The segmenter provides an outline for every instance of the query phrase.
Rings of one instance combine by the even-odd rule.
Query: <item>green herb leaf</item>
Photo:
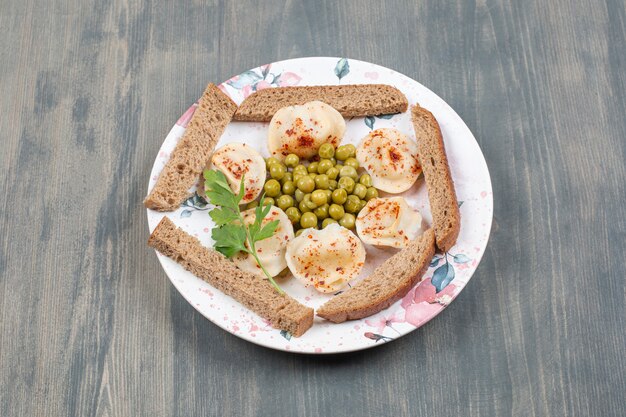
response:
[[[245,245],[246,239],[246,231],[243,225],[227,224],[212,230],[212,237],[215,242],[215,249],[229,258],[241,251],[249,252]]]
[[[242,177],[237,195],[232,191],[224,174],[216,170],[206,170],[202,173],[205,180],[206,197],[211,204],[218,206],[208,213],[217,226],[212,231],[212,237],[215,242],[214,246],[217,251],[229,258],[242,251],[252,255],[268,279],[280,294],[285,294],[261,263],[256,252],[255,242],[271,237],[278,227],[279,221],[275,220],[263,225],[263,221],[271,209],[271,205],[258,206],[255,210],[255,221],[251,224],[246,226],[239,206],[245,193],[245,183]]]
[[[231,209],[227,208],[215,208],[208,213],[212,219],[218,226],[222,226],[233,222],[239,219],[238,214]]]
[[[279,224],[279,220],[274,220],[264,225],[257,234],[256,237],[256,241],[260,241],[268,238],[274,235],[275,232]]]

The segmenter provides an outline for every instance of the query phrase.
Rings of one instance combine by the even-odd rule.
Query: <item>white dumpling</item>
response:
[[[320,101],[313,101],[300,105],[283,107],[276,112],[270,122],[268,134],[268,147],[272,156],[282,161],[288,154],[293,153],[304,159],[308,159],[314,156],[321,145],[325,143],[331,143],[335,148],[344,136],[346,128],[345,121],[339,112],[329,105]]]
[[[356,220],[356,229],[358,235],[364,243],[381,246],[389,246],[397,248],[403,248],[411,241],[415,239],[422,231],[421,227],[422,219],[421,215],[410,207],[408,205],[403,197],[392,197],[388,198],[372,198],[359,213]]]
[[[367,170],[371,177],[373,186],[385,192],[396,194],[408,190],[415,182],[421,172],[421,167],[418,160],[418,151],[417,144],[410,137],[395,129],[383,128],[374,130],[362,139],[357,148],[356,157],[361,167]]]
[[[313,286],[317,290],[323,293],[332,293],[340,290],[346,286],[348,282],[359,275],[364,265],[366,254],[363,244],[351,231],[337,224],[332,224],[321,230],[313,229],[305,229],[302,234],[289,242],[287,246],[286,257],[288,267],[294,276],[306,286]]]
[[[241,205],[250,202],[257,198],[262,192],[266,175],[266,168],[264,159],[255,149],[248,145],[241,143],[231,143],[218,148],[213,154],[210,161],[210,167],[221,171],[226,177],[233,192],[238,193],[240,188],[241,178],[245,175],[245,190]]]
[[[256,252],[263,266],[273,278],[287,267],[285,258],[287,243],[294,238],[293,226],[284,211],[277,207],[272,206],[268,214],[262,221],[262,226],[274,220],[278,220],[279,224],[274,234],[270,237],[256,242],[255,245]],[[265,275],[252,255],[244,252],[240,252],[233,257],[233,262],[241,269],[265,278]],[[250,209],[243,212],[242,213],[246,225],[252,224],[255,220],[255,209]]]

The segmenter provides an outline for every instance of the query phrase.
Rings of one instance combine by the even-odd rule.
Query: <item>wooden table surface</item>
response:
[[[300,1],[174,2],[4,0],[0,8],[0,128],[0,184],[3,197],[0,208],[0,416],[419,416],[626,416],[626,167],[626,8],[623,1],[562,0],[546,1]],[[455,302],[438,317],[410,335],[368,351],[334,356],[307,356],[274,351],[253,345],[225,332],[197,313],[170,284],[147,242],[148,228],[142,201],[153,160],[169,128],[210,81],[219,82],[252,67],[277,60],[312,55],[351,57],[391,67],[421,82],[446,100],[472,129],[487,159],[493,182],[495,213],[490,245],[474,277]]]

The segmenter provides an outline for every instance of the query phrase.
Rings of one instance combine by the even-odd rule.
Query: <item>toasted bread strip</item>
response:
[[[437,246],[441,251],[446,252],[455,244],[460,231],[460,213],[440,128],[438,123],[432,113],[416,104],[412,109],[412,118],[418,146],[418,156],[424,175],[432,214]]]
[[[148,241],[148,245],[181,264],[184,268],[226,294],[230,296],[260,316],[270,321],[275,328],[288,331],[294,336],[300,336],[312,326],[314,316],[313,309],[306,307],[287,295],[279,295],[269,281],[239,269],[230,261],[219,253],[202,245],[198,239],[177,228],[168,217],[164,217],[152,233]]]
[[[363,84],[361,85],[319,86],[270,88],[257,91],[242,102],[234,116],[234,120],[243,121],[253,121],[268,122],[279,108],[295,105],[301,105],[307,102],[317,100],[324,102],[336,109],[345,117],[365,116],[405,112],[408,107],[408,101],[402,92],[394,87],[382,84]]]
[[[385,309],[406,295],[411,288],[419,281],[427,269],[435,251],[433,229],[428,229],[425,233],[413,241],[409,245],[377,267],[373,273],[348,290],[332,298],[318,309],[316,315],[336,323],[368,317]]]
[[[171,211],[177,209],[180,205],[189,195],[189,188],[193,186],[206,164],[218,140],[222,134],[237,108],[236,104],[211,82],[205,90],[183,136],[179,141],[162,171],[154,187],[144,201],[144,205],[148,208],[160,211]]]

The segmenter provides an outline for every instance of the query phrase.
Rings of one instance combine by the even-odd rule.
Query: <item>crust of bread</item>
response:
[[[406,96],[399,90],[392,86],[381,84],[360,84],[358,85],[324,86],[284,87],[271,88],[260,90],[247,97],[240,105],[234,116],[234,120],[241,121],[247,121],[268,122],[279,109],[287,106],[300,105],[317,100],[324,102],[334,108],[345,117],[371,116],[383,114],[399,113],[407,111],[408,103]]]
[[[364,318],[384,310],[403,297],[419,282],[426,271],[435,252],[435,239],[433,230],[429,229],[409,245],[383,263],[369,276],[365,278],[350,289],[334,297],[319,308],[316,312],[318,316],[336,323]]]
[[[239,269],[234,263],[215,250],[206,247],[197,239],[176,226],[168,217],[164,217],[153,231],[148,241],[148,245],[163,254],[173,259],[187,270],[236,300],[271,323],[273,327],[290,332],[294,336],[298,337],[305,333],[313,324],[314,314],[313,309],[303,305],[287,295],[279,295],[269,281],[258,276]]]
[[[446,252],[456,243],[460,230],[461,222],[459,206],[450,170],[440,127],[432,113],[416,104],[411,108],[412,118],[418,146],[418,156],[424,175],[432,214],[437,246],[441,251]]]
[[[182,137],[177,144],[168,161],[159,176],[156,183],[144,201],[144,205],[150,209],[161,211],[169,211],[176,210],[185,199],[189,197],[189,189],[193,186],[206,164],[217,142],[237,109],[237,105],[215,85],[210,83],[205,90],[193,115]]]

